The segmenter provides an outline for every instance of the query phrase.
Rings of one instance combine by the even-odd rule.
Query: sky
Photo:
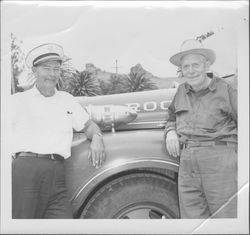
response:
[[[238,29],[244,21],[248,20],[248,12],[242,3],[229,1],[215,2],[198,1],[194,2],[172,2],[168,1],[154,2],[149,1],[136,3],[130,2],[105,3],[99,2],[47,2],[2,2],[2,21],[3,33],[2,40],[5,46],[2,55],[8,53],[10,42],[10,32],[14,33],[18,39],[23,41],[21,47],[25,54],[35,46],[48,42],[58,43],[63,46],[65,54],[72,59],[73,66],[79,70],[85,70],[85,63],[92,63],[97,67],[110,72],[115,72],[115,60],[118,60],[118,73],[129,73],[131,67],[139,63],[148,71],[159,77],[171,77],[176,76],[177,68],[169,62],[169,58],[180,51],[180,45],[184,40],[197,37],[212,30],[216,33],[202,42],[205,47],[212,49],[216,52],[217,58],[212,70],[222,76],[236,72],[237,66]]]

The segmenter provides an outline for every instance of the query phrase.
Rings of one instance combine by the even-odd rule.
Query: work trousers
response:
[[[72,218],[72,212],[66,188],[65,179],[65,172],[63,160],[53,159],[46,157],[37,157],[23,156],[17,158],[12,161],[12,218],[20,218],[27,219],[32,218],[34,219],[45,218],[49,219]]]
[[[237,218],[237,149],[233,146],[215,146],[213,147],[195,147],[182,150],[181,154],[178,181],[178,189],[180,209],[181,218],[210,218]]]

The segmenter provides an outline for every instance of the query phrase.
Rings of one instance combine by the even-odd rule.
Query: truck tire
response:
[[[109,182],[98,190],[88,202],[81,213],[81,218],[102,219],[109,219],[113,218],[126,219],[146,219],[179,218],[179,213],[177,188],[177,184],[171,179],[160,175],[149,173],[135,173],[128,175],[122,176]]]

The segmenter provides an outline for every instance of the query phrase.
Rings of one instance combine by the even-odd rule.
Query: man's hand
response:
[[[97,168],[101,167],[101,166],[104,162],[106,158],[105,147],[104,148],[103,138],[100,136],[96,134],[94,134],[90,147],[90,150],[88,158],[91,159],[92,165]]]
[[[175,157],[176,157],[180,155],[180,151],[179,142],[177,134],[175,130],[172,130],[168,132],[166,136],[166,147],[170,155],[174,156]]]

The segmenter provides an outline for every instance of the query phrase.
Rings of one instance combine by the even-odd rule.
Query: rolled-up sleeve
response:
[[[89,119],[89,115],[83,107],[75,100],[74,101],[73,99],[71,108],[72,112],[72,124],[75,131],[79,131],[83,129],[90,118]]]

